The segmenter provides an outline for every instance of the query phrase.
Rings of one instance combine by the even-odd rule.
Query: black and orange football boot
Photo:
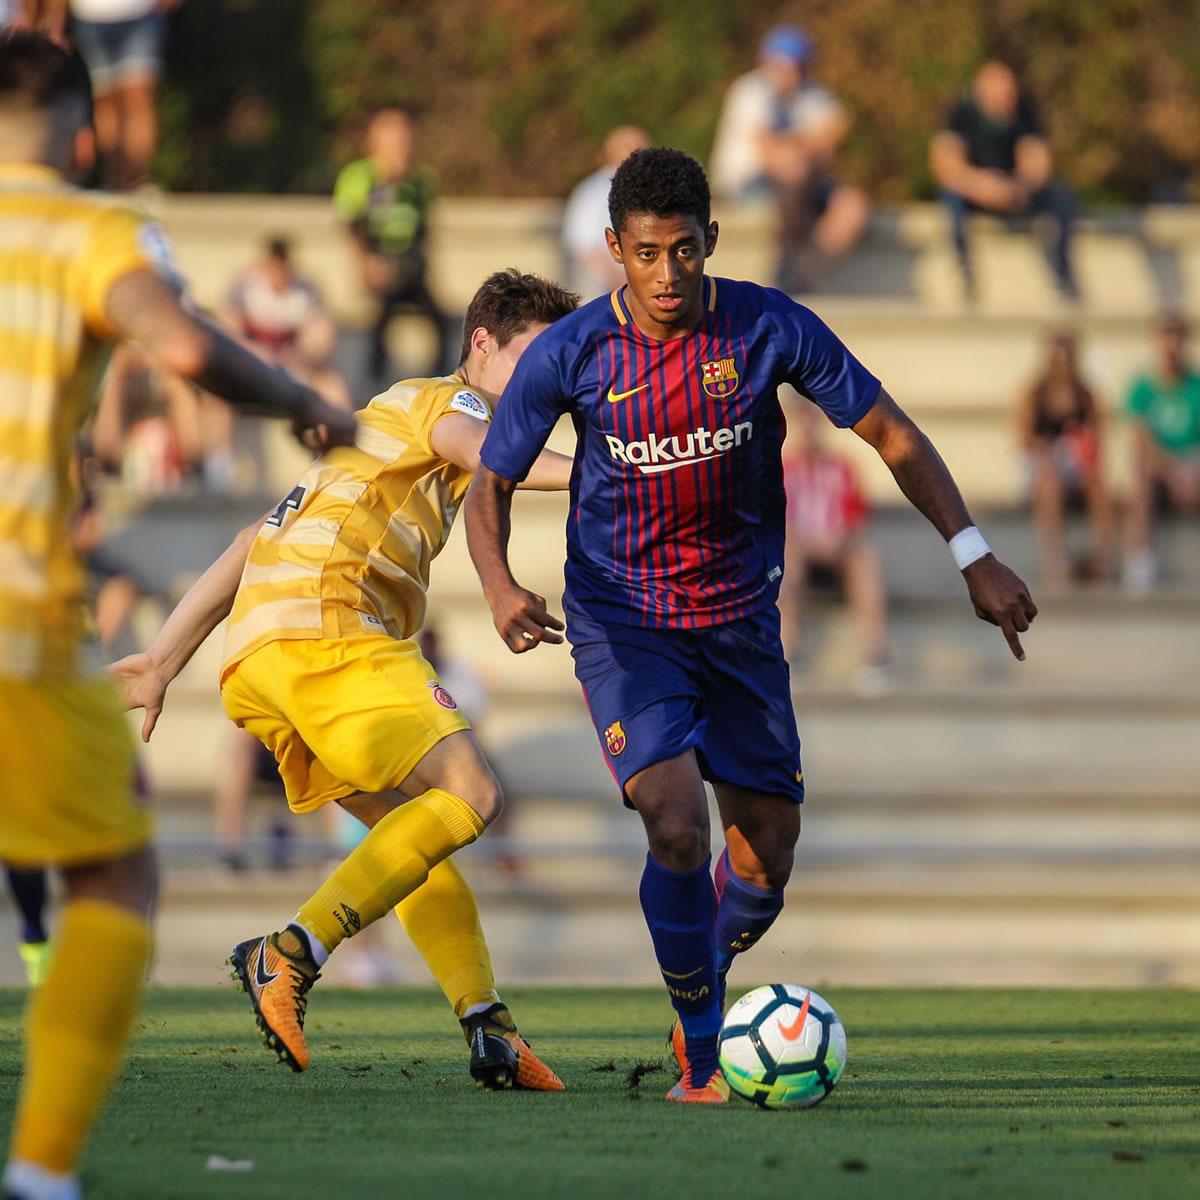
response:
[[[564,1091],[565,1086],[557,1074],[539,1059],[519,1032],[509,1011],[503,1003],[497,1002],[484,1011],[460,1020],[470,1051],[470,1074],[480,1086],[490,1090],[520,1089],[546,1091]]]
[[[234,978],[248,995],[265,1044],[294,1072],[301,1072],[309,1066],[309,1053],[304,1034],[304,1024],[309,989],[320,976],[304,935],[290,927],[282,931],[247,940],[235,946],[228,959]]]

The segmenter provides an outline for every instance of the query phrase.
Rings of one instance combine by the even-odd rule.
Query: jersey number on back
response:
[[[266,524],[281,527],[289,511],[299,511],[303,503],[307,490],[306,486],[298,484],[291,491],[279,504],[266,520]]]

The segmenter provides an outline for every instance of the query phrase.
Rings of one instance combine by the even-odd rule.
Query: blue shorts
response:
[[[659,630],[599,621],[569,612],[567,631],[579,680],[606,758],[626,800],[628,780],[645,768],[694,748],[703,777],[765,794],[778,794],[802,803],[804,792],[799,740],[791,698],[789,669],[781,645],[779,611],[774,608],[721,626],[694,630]]]
[[[106,93],[134,79],[157,79],[161,71],[165,25],[162,13],[153,11],[141,17],[111,22],[75,21],[72,26],[73,38],[88,69],[96,93]]]

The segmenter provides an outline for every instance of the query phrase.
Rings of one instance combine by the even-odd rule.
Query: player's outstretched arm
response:
[[[353,415],[326,403],[317,393],[281,369],[258,358],[217,326],[185,309],[172,286],[150,270],[137,270],[120,277],[105,296],[105,313],[111,326],[122,338],[134,342],[162,364],[246,413],[289,418],[297,437],[314,452],[353,442],[357,425]]]
[[[476,472],[480,466],[480,454],[489,426],[477,418],[460,413],[451,412],[439,419],[433,427],[430,437],[431,446],[439,456],[470,472]],[[555,451],[543,450],[538,456],[525,479],[516,486],[523,490],[560,491],[568,489],[574,460]]]
[[[511,506],[515,483],[497,475],[485,466],[480,466],[468,490],[464,511],[468,546],[498,633],[513,653],[521,653],[543,642],[562,643],[563,623],[548,612],[545,598],[526,590],[516,582],[509,567],[508,548],[511,526]]]
[[[963,531],[972,528],[970,516],[958,488],[941,457],[926,436],[883,389],[873,407],[853,428],[856,433],[873,447],[888,466],[906,498],[926,516],[948,542]],[[1019,638],[1038,613],[1025,583],[989,551],[962,569],[976,615],[1001,628],[1015,657],[1023,662],[1025,655]]]
[[[109,669],[126,709],[143,708],[146,714],[141,733],[144,742],[149,741],[163,707],[167,688],[213,630],[229,613],[254,539],[263,523],[262,519],[240,532],[228,548],[204,573],[188,591],[169,616],[146,652],[128,656],[112,664]]]

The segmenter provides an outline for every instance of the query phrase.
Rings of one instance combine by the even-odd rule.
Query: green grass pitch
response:
[[[662,1097],[670,1083],[662,1044],[670,1010],[654,990],[513,989],[507,997],[523,1028],[570,1086],[566,1095],[477,1092],[465,1071],[465,1047],[439,996],[425,990],[314,991],[309,1020],[314,1066],[300,1077],[277,1065],[257,1041],[245,997],[229,990],[152,990],[128,1067],[92,1144],[84,1175],[91,1200],[373,1197],[606,1200],[658,1197],[987,1198],[1168,1198],[1200,1195],[1200,994],[1183,992],[887,991],[827,989],[848,1030],[849,1068],[830,1100],[809,1112],[764,1113],[740,1102],[714,1108],[668,1105]],[[0,992],[0,1106],[9,1120],[19,1068],[20,993]],[[208,1170],[211,1155],[255,1163],[245,1173]]]

